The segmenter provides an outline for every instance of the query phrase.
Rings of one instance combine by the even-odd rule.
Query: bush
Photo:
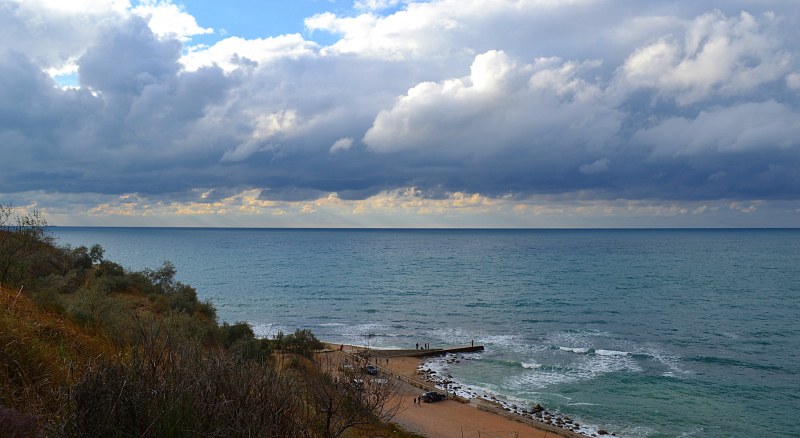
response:
[[[300,355],[309,358],[313,355],[314,351],[321,350],[324,346],[309,329],[297,329],[294,334],[286,335],[279,331],[274,341],[280,348]]]
[[[71,393],[75,411],[65,423],[65,431],[74,436],[273,436],[307,436],[296,414],[302,407],[295,382],[264,362],[244,361],[229,352],[186,345],[171,337],[168,326],[148,329],[142,327],[141,338],[133,349],[134,355],[127,363],[92,363]]]
[[[244,322],[240,322],[230,325],[226,321],[220,328],[220,341],[221,345],[239,355],[242,359],[263,361],[271,358],[272,350],[270,341],[265,339],[257,339],[250,325]]]

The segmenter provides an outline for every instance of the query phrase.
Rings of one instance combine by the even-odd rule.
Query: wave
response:
[[[602,356],[629,356],[633,355],[629,352],[623,351],[610,350],[598,349],[599,350],[595,350],[595,354]]]
[[[593,353],[595,349],[580,347],[555,347],[559,350],[568,352],[572,352],[578,354],[584,354]]]
[[[624,351],[601,349],[590,348],[584,347],[568,347],[558,346],[557,349],[568,352],[572,352],[578,354],[583,354],[605,356],[610,356],[608,357],[616,356],[623,357],[632,356],[632,353]]]

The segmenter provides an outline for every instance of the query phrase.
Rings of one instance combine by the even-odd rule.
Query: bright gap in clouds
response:
[[[76,73],[71,73],[67,74],[62,74],[54,76],[53,78],[59,86],[64,87],[78,87],[80,86],[78,74]]]
[[[336,37],[327,33],[317,32],[310,34],[305,31],[304,20],[318,13],[331,12],[338,14],[348,14],[352,12],[352,2],[339,0],[228,0],[222,2],[217,0],[185,0],[181,3],[185,8],[186,12],[195,17],[201,26],[214,28],[214,34],[193,36],[191,44],[212,45],[216,42],[230,36],[236,36],[247,39],[253,39],[299,33],[320,44],[325,45],[335,42]]]

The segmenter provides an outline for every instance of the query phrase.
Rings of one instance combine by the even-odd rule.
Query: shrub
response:
[[[86,436],[307,436],[297,414],[302,405],[296,387],[297,383],[264,362],[244,361],[229,352],[182,344],[172,337],[167,326],[142,327],[141,337],[132,350],[134,354],[128,362],[92,363],[71,393],[75,412],[66,420],[65,429],[69,435]]]
[[[237,354],[243,359],[264,361],[271,357],[272,350],[270,341],[265,339],[257,339],[250,325],[244,322],[239,322],[229,325],[226,321],[220,328],[220,341],[221,345]]]
[[[313,355],[314,351],[322,349],[324,346],[309,329],[297,329],[294,334],[285,335],[280,331],[276,337],[276,342],[281,348],[309,358]]]

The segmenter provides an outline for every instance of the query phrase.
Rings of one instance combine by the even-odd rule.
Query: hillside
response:
[[[392,393],[368,391],[360,385],[339,385],[316,352],[323,346],[310,331],[300,330],[290,334],[279,333],[275,339],[257,339],[247,323],[219,324],[213,304],[199,300],[195,289],[174,280],[176,269],[169,261],[156,269],[133,272],[105,259],[101,246],[72,248],[54,246],[38,216],[17,219],[18,226],[8,226],[9,215],[0,215],[0,427],[0,436],[309,436],[406,436],[383,422],[392,416],[381,408]]]

